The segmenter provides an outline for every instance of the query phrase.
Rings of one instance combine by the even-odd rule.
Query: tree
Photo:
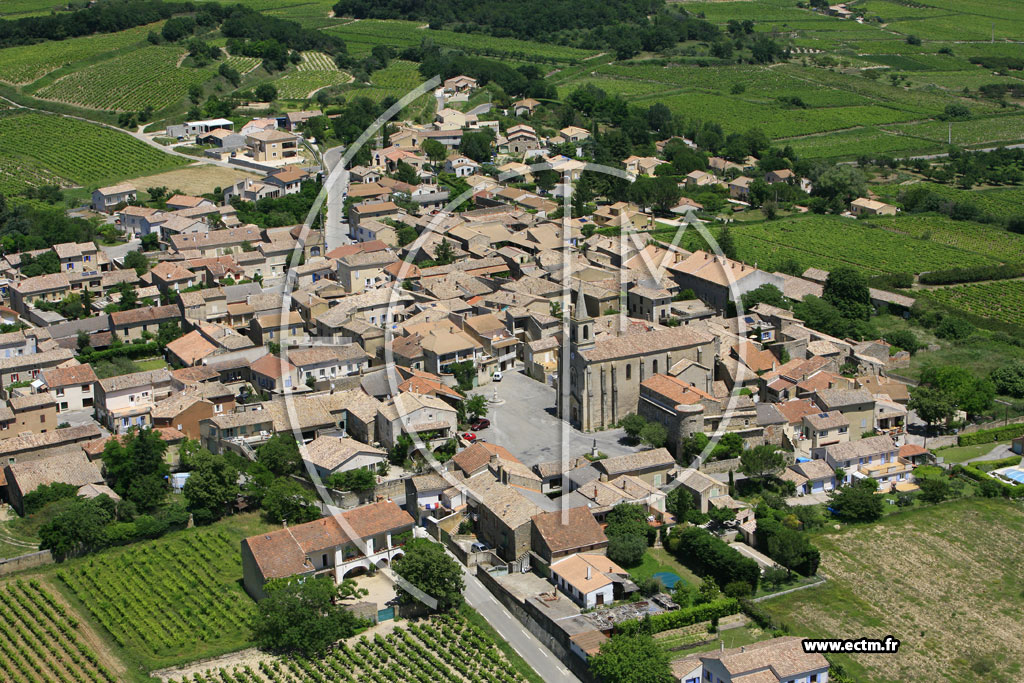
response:
[[[727,227],[723,227],[718,239],[718,247],[722,254],[728,258],[735,259],[737,255],[736,245],[730,229]]]
[[[666,510],[675,516],[677,521],[681,521],[685,520],[687,515],[690,511],[695,509],[694,501],[691,492],[683,486],[677,486],[668,493],[666,499]]]
[[[462,593],[465,587],[461,566],[445,552],[443,546],[428,539],[414,538],[405,544],[405,555],[393,561],[392,568],[397,575],[437,601],[437,611],[448,611],[461,605],[463,598]],[[396,590],[399,601],[405,604],[411,604],[418,599],[399,585]]]
[[[640,565],[647,550],[646,537],[626,534],[610,535],[608,539],[607,554],[608,558],[620,565],[628,568]]]
[[[114,502],[105,494],[93,499],[67,498],[56,505],[63,505],[61,511],[39,529],[40,549],[51,551],[55,558],[62,559],[94,549],[102,545],[106,526],[113,520]]]
[[[140,251],[129,251],[124,258],[124,268],[133,268],[140,277],[142,275],[149,270],[149,261]]]
[[[867,479],[850,486],[846,486],[835,490],[830,493],[829,506],[835,515],[842,520],[850,522],[870,522],[877,521],[883,514],[883,499],[875,493],[878,484],[872,479]]]
[[[212,454],[207,449],[200,448],[190,456],[192,470],[182,492],[187,504],[187,509],[192,513],[194,521],[200,524],[212,522],[222,517],[230,505],[235,502],[240,492],[238,481],[238,472],[222,454]]]
[[[917,480],[920,490],[919,498],[926,503],[938,504],[950,496],[950,487],[948,479],[941,477],[922,477]]]
[[[466,413],[474,420],[486,416],[488,411],[486,398],[481,394],[476,394],[466,399],[464,404]]]
[[[393,175],[395,179],[410,185],[415,185],[419,183],[419,177],[414,167],[407,163],[400,160],[396,166],[396,170]]]
[[[846,164],[838,164],[824,171],[818,178],[814,184],[813,195],[830,200],[835,199],[841,202],[844,206],[854,199],[867,195],[867,181],[864,173],[852,165]]]
[[[459,149],[460,152],[467,157],[479,163],[490,161],[491,155],[491,148],[493,137],[493,133],[488,129],[478,132],[473,132],[467,131],[463,134]]]
[[[736,513],[734,509],[727,507],[721,507],[709,506],[708,515],[711,520],[720,526],[721,526],[730,521],[734,521],[736,517]]]
[[[432,164],[436,166],[442,163],[446,158],[448,154],[447,148],[441,143],[431,138],[426,140],[422,143],[421,148],[431,161]]]
[[[277,98],[278,93],[276,87],[269,83],[262,83],[256,87],[254,91],[255,98],[259,101],[264,102],[270,102]]]
[[[885,341],[899,348],[908,352],[912,355],[921,347],[917,338],[912,331],[905,329],[895,330],[888,333],[883,337]]]
[[[804,560],[807,547],[806,539],[800,535],[800,532],[785,527],[781,527],[768,538],[767,546],[769,556],[787,569],[790,573],[794,567],[800,565]]]
[[[647,423],[644,418],[634,413],[629,413],[620,420],[619,425],[631,439],[637,440]]]
[[[376,478],[373,472],[359,467],[358,469],[350,470],[333,474],[328,481],[329,485],[333,488],[344,491],[351,491],[359,493],[371,490],[376,486]]]
[[[830,271],[823,288],[823,299],[834,306],[842,315],[848,318],[866,320],[870,317],[871,309],[871,299],[867,281],[863,274],[851,267],[841,266]]]
[[[355,634],[366,622],[338,601],[347,594],[352,594],[351,584],[335,585],[333,578],[323,576],[273,580],[265,585],[266,597],[258,603],[256,616],[253,621],[253,638],[260,649],[280,653],[299,653],[306,656],[312,656],[324,652],[334,643]]]
[[[648,422],[642,429],[639,435],[640,439],[644,444],[653,448],[660,448],[664,446],[667,440],[667,431],[665,427],[659,423],[653,422]]]
[[[450,265],[454,260],[454,251],[452,245],[446,238],[442,238],[435,251],[435,262],[439,265]]]
[[[741,455],[741,471],[745,474],[763,481],[785,467],[785,458],[782,452],[775,446],[771,444],[764,444],[744,451]]]
[[[285,476],[297,472],[300,468],[301,458],[298,446],[293,435],[288,432],[281,432],[274,435],[266,442],[260,446],[257,452],[257,462],[264,464],[275,476]]]
[[[780,308],[787,309],[791,306],[790,302],[776,286],[771,284],[764,284],[751,291],[744,294],[741,298],[743,308],[748,311],[758,304],[763,303]]]
[[[281,477],[274,480],[266,490],[262,500],[262,506],[264,514],[268,521],[274,523],[287,522],[294,525],[315,520],[320,516],[320,510],[317,504],[315,494],[291,479]]]
[[[77,497],[78,487],[60,482],[52,482],[54,483],[41,485],[24,495],[22,503],[25,516],[31,515],[40,510],[47,504],[58,500]]]
[[[1014,361],[1009,364],[992,371],[990,377],[998,393],[1011,396],[1015,398],[1024,398],[1024,362],[1020,361]]]
[[[151,429],[137,430],[133,429],[119,439],[112,439],[107,442],[102,457],[104,463],[106,476],[112,487],[121,497],[133,501],[141,510],[148,510],[157,506],[167,493],[165,480],[169,474],[169,466],[165,459],[166,445],[159,433]]]
[[[644,633],[634,635],[615,634],[601,646],[599,653],[591,658],[589,665],[596,678],[606,683],[670,683],[675,680],[672,674],[667,653],[655,641],[651,635]]]

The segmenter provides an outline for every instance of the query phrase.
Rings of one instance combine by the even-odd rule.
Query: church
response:
[[[624,416],[637,411],[641,382],[658,373],[673,375],[703,391],[710,391],[716,359],[719,352],[719,340],[698,322],[678,327],[655,327],[649,324],[609,315],[600,320],[610,319],[613,323],[608,330],[587,313],[580,291],[573,309],[569,327],[568,372],[563,366],[566,362],[566,353],[559,354],[559,382],[569,379],[568,405],[564,406],[563,391],[559,390],[559,416],[570,421],[573,426],[583,431],[599,430],[613,426]]]

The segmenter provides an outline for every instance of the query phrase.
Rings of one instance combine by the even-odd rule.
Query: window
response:
[[[91,391],[92,385],[90,384],[83,384],[82,386],[81,384],[81,389],[83,392],[87,392]]]
[[[55,390],[56,396],[61,397],[63,397],[65,393],[63,388],[58,388]]]
[[[214,409],[215,413],[219,413],[223,412],[223,405],[218,403],[214,405]]]
[[[11,376],[11,383],[18,382],[18,374],[16,373],[12,373]]]
[[[631,379],[631,364],[627,363],[626,368],[626,378],[627,380]]]
[[[652,361],[652,374],[657,374],[658,372],[658,360],[656,359]]]

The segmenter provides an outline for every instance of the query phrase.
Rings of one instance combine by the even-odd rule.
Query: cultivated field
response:
[[[183,159],[165,154],[126,134],[80,121],[57,116],[31,112],[6,111],[0,114],[0,169],[29,172],[27,176],[9,175],[0,170],[0,181],[11,191],[33,184],[58,181],[65,185],[95,186],[179,167],[187,163]]]
[[[205,68],[177,67],[185,52],[184,48],[171,46],[148,46],[119,57],[98,63],[73,72],[36,92],[37,97],[66,103],[90,109],[125,111],[139,111],[150,105],[158,111],[184,100],[191,85],[200,85],[213,76],[216,67]]]
[[[871,224],[920,240],[948,246],[964,251],[1011,263],[1024,262],[1024,235],[1016,234],[992,225],[967,221],[955,221],[943,215],[921,215],[908,214],[892,217],[879,217],[870,219]]]
[[[115,683],[119,679],[101,661],[96,652],[85,642],[87,638],[79,622],[64,605],[37,580],[26,581],[19,580],[0,585],[0,669],[3,680],[13,683],[27,683],[42,680],[76,681],[98,683]]]
[[[240,683],[301,683],[307,681],[415,681],[421,683],[436,681],[479,681],[483,683],[516,683],[524,680],[486,632],[457,614],[434,617],[428,620],[397,626],[385,636],[378,634],[351,639],[318,659],[298,658],[263,660],[254,665],[237,666],[229,673],[222,669],[181,678],[179,683],[220,683],[224,681],[236,681]]]
[[[154,30],[159,31],[160,27],[158,23],[109,34],[99,34],[69,39],[62,41],[50,41],[24,46],[9,47],[0,50],[0,82],[12,84],[25,84],[30,83],[53,71],[69,64],[89,59],[135,45],[143,44],[149,31]]]
[[[821,572],[830,578],[826,586],[793,593],[760,604],[788,625],[794,634],[813,637],[857,638],[893,636],[901,641],[899,653],[836,658],[854,668],[856,681],[1020,681],[1024,656],[1020,646],[1020,616],[1024,607],[1024,588],[1020,571],[1020,543],[1024,530],[1024,512],[1018,504],[998,500],[968,499],[886,516],[880,523],[816,535],[815,542],[822,551]]]
[[[240,587],[241,565],[238,528],[222,524],[211,528],[189,530],[156,540],[95,554],[57,570],[56,575],[70,593],[84,604],[94,620],[108,632],[116,643],[150,668],[179,662],[183,658],[193,660],[247,646],[249,636],[249,622],[256,605]]]
[[[317,52],[302,52],[303,60],[296,68],[273,82],[278,91],[280,99],[307,99],[318,90],[328,86],[344,84],[352,80],[350,75],[338,69],[329,55]]]
[[[997,281],[943,287],[920,292],[920,295],[976,315],[992,318],[1020,326],[1024,326],[1024,280],[1003,280]]]
[[[919,239],[874,226],[872,222],[837,216],[805,215],[751,224],[736,223],[731,229],[738,246],[740,258],[749,263],[758,262],[761,267],[776,265],[783,259],[794,258],[804,267],[831,268],[842,264],[855,266],[866,272],[921,272],[946,268],[994,263],[998,259],[929,240]]]
[[[344,39],[350,53],[356,56],[366,56],[376,44],[385,44],[398,51],[410,46],[419,46],[424,39],[432,40],[435,45],[448,48],[455,48],[484,55],[523,60],[537,60],[551,62],[564,62],[582,60],[597,52],[562,46],[513,39],[429,29],[410,21],[360,20],[330,28],[326,31]]]
[[[127,180],[141,190],[151,187],[166,187],[172,190],[179,190],[183,193],[190,195],[200,195],[211,191],[217,187],[223,188],[233,184],[246,177],[255,179],[262,176],[242,170],[209,164],[200,164],[162,173],[132,178]]]

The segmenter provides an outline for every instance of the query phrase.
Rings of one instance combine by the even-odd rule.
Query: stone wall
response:
[[[49,550],[43,550],[8,559],[0,560],[0,576],[11,574],[16,572],[54,563],[54,560]]]

